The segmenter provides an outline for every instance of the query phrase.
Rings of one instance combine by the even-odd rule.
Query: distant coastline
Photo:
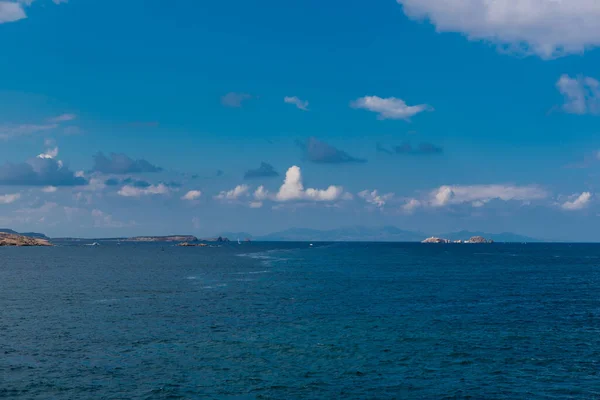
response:
[[[502,233],[492,233],[472,231],[461,231],[431,235],[421,232],[403,230],[393,226],[371,227],[354,226],[329,230],[321,230],[301,228],[294,228],[259,236],[254,236],[246,232],[224,232],[217,236],[206,238],[201,238],[197,236],[188,234],[158,235],[144,235],[129,237],[84,238],[72,237],[62,237],[50,238],[41,233],[18,233],[9,229],[0,229],[0,233],[16,234],[49,241],[54,243],[75,242],[95,242],[102,243],[110,242],[133,243],[186,243],[243,241],[268,242],[396,242],[419,243],[431,237],[442,238],[440,242],[469,242],[471,238],[485,238],[485,242],[506,243],[531,243],[544,241],[535,238],[508,232]]]

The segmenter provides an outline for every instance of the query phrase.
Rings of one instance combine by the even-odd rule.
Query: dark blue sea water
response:
[[[183,248],[155,245],[35,248],[0,248],[0,399],[515,399],[600,399],[600,245],[501,245],[339,244],[326,245],[253,243],[212,248]]]

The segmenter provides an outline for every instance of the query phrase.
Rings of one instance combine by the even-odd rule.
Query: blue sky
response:
[[[0,103],[0,225],[23,231],[41,231],[54,236],[124,236],[138,234],[194,233],[203,237],[225,231],[247,231],[258,234],[293,227],[328,229],[348,225],[389,225],[430,233],[459,230],[510,231],[556,240],[600,240],[597,228],[599,180],[600,49],[600,28],[596,28],[600,5],[591,0],[575,0],[576,8],[551,0],[498,1],[493,4],[482,0],[280,1],[276,0],[209,2],[35,0],[31,2],[1,0],[0,7],[1,64]]]

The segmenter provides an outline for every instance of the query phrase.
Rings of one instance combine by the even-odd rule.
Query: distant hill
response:
[[[32,238],[47,240],[49,239],[47,236],[41,233],[29,232],[23,233],[17,232],[11,229],[0,229],[0,233],[4,233],[8,234],[19,235]]]
[[[254,236],[252,234],[244,232],[224,232],[218,235],[225,238],[229,238],[231,240],[235,240],[239,239],[242,240],[249,239],[253,239]]]
[[[472,237],[476,236],[480,236],[489,239],[493,240],[495,242],[514,242],[518,243],[531,242],[539,242],[540,240],[534,238],[507,232],[495,234],[483,232],[473,231],[458,231],[460,232],[448,233],[439,235],[435,235],[435,236],[454,241],[455,240],[467,240]]]
[[[261,241],[311,241],[338,242],[342,241],[383,242],[420,242],[431,235],[418,232],[403,230],[393,226],[373,227],[354,226],[329,230],[321,230],[301,228],[293,228],[253,238],[254,240]],[[465,231],[449,233],[434,236],[452,240],[467,240],[475,236],[480,236],[498,242],[540,242],[537,239],[512,233],[501,233],[495,234],[483,232]],[[236,237],[233,233],[229,237]]]
[[[371,228],[371,227],[354,226],[329,230],[321,230],[298,228],[294,228],[255,238],[260,241],[322,241],[327,242],[350,241],[371,241],[394,242],[412,242],[421,241],[426,235],[419,233],[404,230],[391,226]]]

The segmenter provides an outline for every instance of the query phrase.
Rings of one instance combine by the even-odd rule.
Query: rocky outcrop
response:
[[[473,236],[475,237],[471,237],[468,241],[464,242],[467,243],[484,244],[493,243],[493,241],[491,240],[489,240],[481,236]]]
[[[20,247],[39,246],[53,246],[49,241],[45,239],[41,239],[14,234],[6,233],[0,233],[0,246],[16,246]]]
[[[450,243],[450,241],[446,239],[436,237],[433,237],[426,239],[421,243],[435,244]]]
[[[184,242],[179,244],[176,246],[183,247],[207,247],[209,246],[205,243],[194,243]]]
[[[493,243],[493,241],[480,236],[475,236],[466,241],[458,240],[453,241],[437,237],[431,237],[421,242],[424,243],[431,243],[435,244],[452,243],[459,244],[463,243],[467,243],[484,244]]]

